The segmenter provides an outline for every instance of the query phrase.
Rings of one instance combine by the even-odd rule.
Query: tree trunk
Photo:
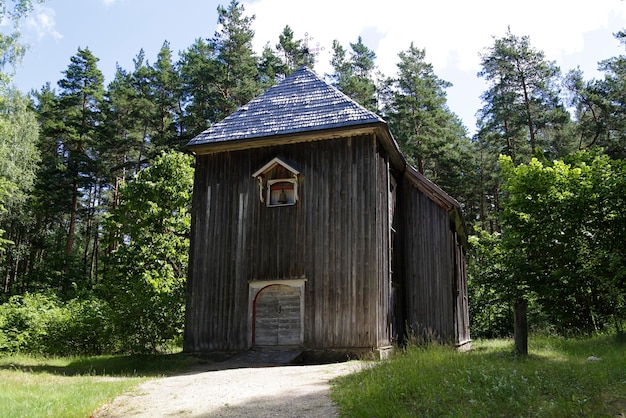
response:
[[[68,229],[67,239],[66,246],[66,255],[69,257],[72,253],[74,244],[74,240],[76,224],[77,220],[78,204],[78,180],[74,179],[72,187],[72,202],[70,216],[70,221]]]
[[[516,354],[521,355],[528,355],[528,336],[527,313],[527,301],[519,297],[514,304],[514,341]]]
[[[4,276],[3,285],[3,293],[8,294],[10,289],[10,275],[9,260],[8,256],[5,257],[6,263],[6,268]]]
[[[96,186],[89,186],[89,189],[87,207],[85,225],[86,223],[85,234],[85,241],[83,255],[83,271],[88,281],[90,281],[89,271],[88,267],[89,263],[89,250],[91,242],[92,234],[92,230],[94,221],[95,211],[95,194],[94,190]]]

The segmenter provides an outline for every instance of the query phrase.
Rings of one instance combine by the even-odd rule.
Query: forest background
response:
[[[166,41],[152,63],[140,50],[131,69],[118,68],[113,80],[106,86],[96,58],[88,48],[78,48],[60,79],[26,95],[13,87],[8,69],[25,53],[19,37],[19,21],[33,9],[31,0],[0,1],[1,15],[14,23],[15,32],[0,36],[2,74],[0,100],[0,352],[23,351],[58,354],[158,351],[178,342],[182,334],[193,178],[193,157],[185,153],[185,143],[303,65],[315,68],[316,54],[286,26],[260,55],[253,52],[252,20],[236,0],[218,8],[218,31],[210,39],[199,39],[175,57]],[[565,74],[526,38],[509,32],[482,51],[480,77],[486,81],[476,133],[470,136],[457,115],[448,108],[445,91],[451,84],[436,75],[423,50],[412,43],[398,55],[397,74],[390,78],[377,70],[376,55],[359,38],[348,45],[333,42],[329,81],[341,91],[385,119],[408,161],[460,202],[470,237],[469,280],[471,330],[473,338],[507,336],[513,331],[512,306],[521,300],[528,305],[529,324],[536,329],[567,335],[623,329],[626,316],[626,204],[626,56],[608,57],[598,64],[604,78],[587,80],[577,68]],[[626,46],[626,33],[618,32],[612,41]]]

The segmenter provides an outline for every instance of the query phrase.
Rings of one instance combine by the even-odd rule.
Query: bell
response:
[[[287,203],[287,197],[285,192],[284,189],[281,189],[281,191],[279,195],[278,203],[283,204]]]

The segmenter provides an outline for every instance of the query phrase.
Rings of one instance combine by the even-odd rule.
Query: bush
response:
[[[25,352],[38,354],[59,355],[99,354],[112,350],[113,340],[108,322],[111,312],[106,302],[96,298],[74,299],[64,302],[53,294],[26,294],[22,296],[15,296],[0,306],[0,352],[11,353]]]

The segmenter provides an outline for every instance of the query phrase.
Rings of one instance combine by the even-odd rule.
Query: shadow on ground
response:
[[[52,359],[49,364],[45,364],[45,360],[39,361],[37,365],[29,364],[28,360],[17,358],[13,361],[9,361],[4,364],[0,364],[0,370],[16,370],[31,373],[47,373],[68,376],[79,376],[84,375],[118,377],[156,377],[175,374],[198,364],[199,360],[185,354],[178,353],[176,354],[142,355],[114,355],[87,357],[78,358],[63,366],[54,365]]]
[[[49,364],[45,364],[45,360],[36,365],[31,364],[26,360],[17,357],[14,362],[9,362],[0,365],[0,370],[14,370],[29,373],[46,373],[67,376],[80,376],[137,377],[158,377],[197,373],[214,370],[223,370],[239,368],[284,366],[289,365],[317,365],[341,362],[356,358],[346,353],[332,353],[321,351],[285,350],[249,350],[241,352],[214,352],[202,354],[188,354],[184,353],[145,355],[112,355],[78,358],[63,366],[54,365],[52,360]]]

